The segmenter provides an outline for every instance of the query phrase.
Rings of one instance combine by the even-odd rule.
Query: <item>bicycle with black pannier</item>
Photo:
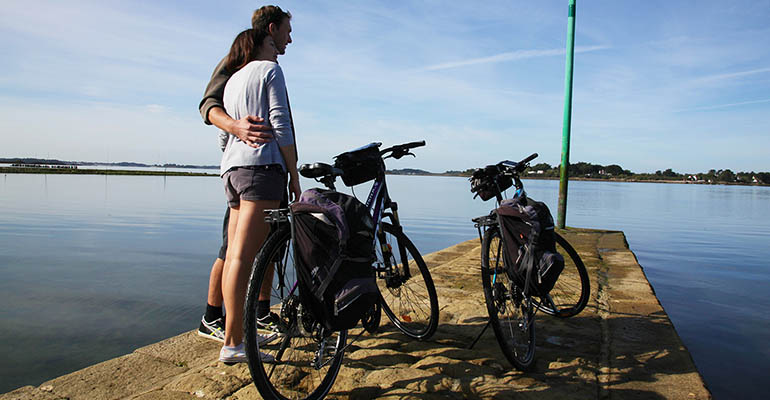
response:
[[[411,338],[425,340],[432,336],[438,325],[438,301],[431,275],[420,253],[404,232],[399,219],[398,206],[389,196],[385,175],[384,159],[415,155],[409,150],[426,144],[422,141],[393,146],[380,151],[378,142],[336,156],[334,165],[322,163],[306,164],[299,168],[299,173],[323,184],[327,189],[308,189],[290,208],[265,211],[272,232],[257,256],[248,289],[245,310],[245,341],[249,367],[256,387],[264,398],[321,399],[329,392],[339,371],[348,340],[348,330],[361,323],[365,331],[377,332],[382,311],[398,329]],[[256,311],[262,285],[270,285],[271,307],[278,317],[277,332],[263,332],[257,324]],[[334,189],[338,176],[347,187],[374,181],[365,204]],[[279,339],[269,344],[260,343],[260,334],[275,334]],[[270,355],[261,358],[260,352]]]
[[[537,311],[563,318],[577,315],[586,305],[591,291],[586,268],[574,248],[560,235],[555,231],[552,217],[546,205],[527,197],[520,175],[527,168],[530,161],[537,157],[536,153],[518,162],[505,161],[475,170],[470,179],[472,193],[486,201],[495,197],[497,207],[488,214],[474,219],[481,243],[481,276],[489,320],[501,349],[508,360],[518,369],[525,370],[532,366],[535,354],[535,315]],[[516,189],[510,199],[503,198],[504,191],[512,186]],[[481,337],[482,331],[471,346]]]

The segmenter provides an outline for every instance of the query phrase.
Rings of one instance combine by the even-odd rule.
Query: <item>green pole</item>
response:
[[[573,75],[574,53],[575,14],[576,4],[576,0],[569,0],[566,67],[565,80],[565,99],[563,121],[562,146],[558,208],[557,225],[562,230],[565,226],[568,186],[569,154],[571,122],[572,86]]]

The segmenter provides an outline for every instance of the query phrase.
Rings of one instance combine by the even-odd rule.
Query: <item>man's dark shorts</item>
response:
[[[271,165],[240,167],[236,167],[226,172],[223,176],[225,191],[229,207],[235,207],[239,205],[241,200],[253,201],[266,200],[273,200],[278,201],[282,200],[286,185],[286,175],[279,164],[269,164]]]

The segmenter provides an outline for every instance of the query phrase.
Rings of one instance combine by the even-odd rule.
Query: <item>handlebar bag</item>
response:
[[[488,167],[475,170],[470,179],[471,185],[471,192],[477,194],[483,201],[487,201],[511,187],[514,184],[512,178],[508,176],[501,176],[497,171],[493,171]]]
[[[366,206],[354,197],[339,192],[321,189],[309,189],[303,193],[298,201],[290,205],[293,220],[294,260],[298,281],[300,301],[304,308],[309,309],[313,317],[329,331],[338,331],[353,328],[361,318],[379,302],[379,292],[376,282],[373,264],[375,260],[374,243],[374,224]]]
[[[349,187],[373,180],[384,173],[384,164],[381,157],[378,146],[371,144],[358,149],[340,154],[335,157],[334,167],[338,168],[344,171],[342,178],[345,185]]]

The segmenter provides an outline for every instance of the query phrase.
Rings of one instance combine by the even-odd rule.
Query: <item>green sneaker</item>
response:
[[[263,318],[257,318],[257,332],[261,335],[268,337],[275,337],[279,335],[279,324],[280,318],[275,312],[271,312]]]
[[[201,322],[197,331],[197,334],[202,337],[224,343],[225,331],[224,321],[223,318],[219,318],[211,322],[206,321],[204,316],[202,317]]]

